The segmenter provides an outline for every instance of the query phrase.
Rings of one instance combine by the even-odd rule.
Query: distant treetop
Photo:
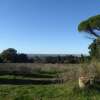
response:
[[[92,36],[97,37],[95,38],[100,37],[100,15],[96,15],[96,16],[91,17],[86,20],[82,21],[78,26],[78,31],[80,32],[84,32],[88,33]]]

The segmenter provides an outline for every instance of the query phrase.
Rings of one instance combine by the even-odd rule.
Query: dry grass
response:
[[[24,63],[8,63],[2,64],[1,62],[0,67],[0,74],[3,75],[21,75],[30,76],[38,78],[52,78],[54,77],[59,79],[63,79],[64,81],[69,80],[75,80],[77,79],[79,74],[78,72],[81,65],[79,64],[40,64]]]

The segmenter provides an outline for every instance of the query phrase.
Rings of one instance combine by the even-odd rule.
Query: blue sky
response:
[[[63,53],[69,54],[67,53],[74,54],[78,54],[82,53],[87,54],[88,52],[88,46],[92,41],[86,38],[84,34],[78,32],[77,29],[78,24],[83,20],[88,18],[88,17],[96,15],[100,13],[100,1],[98,0],[0,0],[0,51],[10,47],[15,48],[20,52],[29,53],[41,53],[60,54],[58,53],[65,54]]]

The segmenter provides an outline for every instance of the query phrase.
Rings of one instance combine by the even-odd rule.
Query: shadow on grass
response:
[[[93,89],[98,90],[96,91],[100,92],[100,80],[98,81],[96,81],[93,87]]]
[[[57,75],[53,74],[43,73],[38,73],[38,72],[30,74],[28,73],[22,73],[24,74],[16,72],[11,73],[7,72],[0,72],[0,76],[8,75],[15,76],[20,76],[25,77],[29,78],[27,77],[32,78],[30,77],[35,78],[53,78]]]
[[[54,79],[49,80],[51,79],[47,80],[43,79],[45,80],[41,79],[12,79],[0,78],[0,85],[4,85],[8,84],[15,85],[29,85],[29,84],[33,85],[31,84],[35,85],[33,84],[37,85],[41,85],[50,84],[54,84],[58,82],[56,81],[58,80]]]

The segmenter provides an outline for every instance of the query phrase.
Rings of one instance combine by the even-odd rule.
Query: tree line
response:
[[[13,48],[9,48],[7,49],[2,52],[1,51],[0,58],[0,62],[3,63],[9,63],[22,62],[30,62],[31,59],[28,59],[28,56],[26,54],[22,53],[17,53],[17,50]]]
[[[67,55],[62,55],[64,56],[59,55],[55,56],[51,55],[45,56],[38,56],[38,55],[30,57],[26,54],[22,53],[17,53],[17,50],[13,48],[9,48],[7,49],[2,51],[0,55],[0,63],[72,63],[72,64],[76,63],[80,63],[86,61],[90,60],[89,59],[89,57],[88,56],[80,55],[82,56]]]

